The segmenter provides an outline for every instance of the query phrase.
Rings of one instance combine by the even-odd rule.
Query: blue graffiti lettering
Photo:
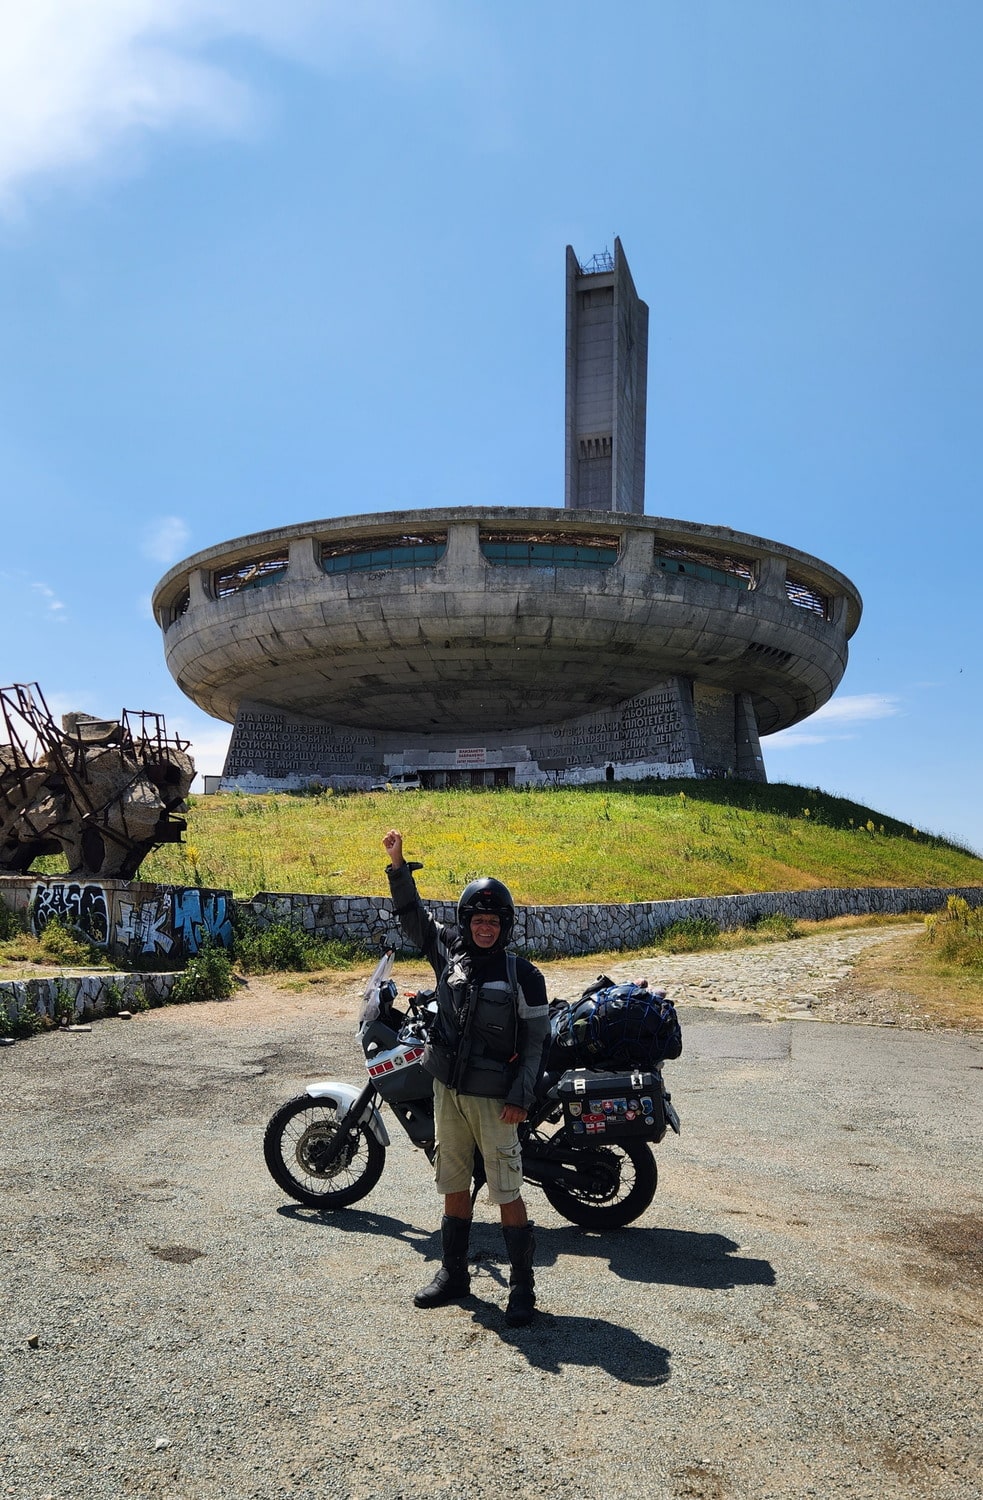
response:
[[[191,954],[197,953],[205,942],[210,941],[227,948],[232,944],[232,928],[227,899],[223,894],[203,892],[197,889],[182,889],[174,891],[174,934],[182,939],[186,951]]]

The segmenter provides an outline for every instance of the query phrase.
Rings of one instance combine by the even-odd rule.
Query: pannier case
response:
[[[612,1073],[576,1068],[563,1074],[556,1086],[564,1111],[565,1121],[573,1136],[587,1139],[616,1141],[631,1138],[660,1142],[665,1135],[666,1125],[661,1074],[641,1071]]]

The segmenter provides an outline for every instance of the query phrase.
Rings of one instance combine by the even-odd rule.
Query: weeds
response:
[[[38,938],[41,951],[50,962],[66,965],[96,967],[104,965],[106,961],[102,953],[83,937],[79,935],[66,923],[57,918],[50,918]]]
[[[245,973],[300,972],[324,969],[349,969],[373,956],[374,952],[357,944],[319,937],[292,923],[281,921],[262,927],[255,921],[239,918],[235,934],[235,957]]]
[[[720,934],[719,925],[712,919],[694,916],[677,921],[660,930],[655,939],[659,948],[670,953],[681,953],[698,951],[713,947],[717,944]]]
[[[235,980],[229,955],[224,948],[210,944],[202,947],[196,955],[190,959],[173,986],[170,999],[174,1003],[181,1004],[228,998],[233,992]]]
[[[103,997],[104,1015],[112,1017],[117,1016],[124,1007],[125,995],[122,987],[117,981],[113,981],[106,987]]]
[[[59,981],[55,981],[55,991],[53,1007],[53,1019],[55,1026],[67,1026],[74,1021],[76,1010],[75,996],[68,988]]]
[[[0,899],[0,942],[5,942],[19,937],[25,930],[24,920],[21,914],[10,909],[4,902]]]
[[[983,973],[983,908],[971,908],[963,897],[949,896],[944,911],[925,918],[928,939],[940,963]]]
[[[775,913],[756,919],[751,925],[750,931],[758,938],[768,941],[783,941],[799,938],[802,934],[802,929],[796,919],[783,913]]]
[[[20,1008],[12,998],[0,997],[0,1035],[20,1040],[27,1039],[37,1034],[44,1028],[46,1019],[34,1008]]]
[[[66,924],[56,918],[49,920],[39,936],[27,931],[23,922],[14,914],[8,913],[7,917],[13,917],[15,925],[11,928],[9,921],[0,931],[10,931],[10,936],[0,938],[0,960],[6,961],[88,968],[107,967],[108,961],[102,952],[77,934]]]

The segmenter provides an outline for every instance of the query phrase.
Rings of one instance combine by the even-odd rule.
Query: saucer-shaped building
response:
[[[280,527],[208,548],[172,568],[157,586],[153,600],[169,668],[181,688],[206,712],[235,724],[221,784],[251,790],[322,783],[365,788],[400,771],[416,771],[425,785],[568,783],[657,776],[728,775],[765,780],[759,736],[796,723],[827,702],[841,679],[862,603],[852,583],[832,567],[789,546],[727,529],[642,514],[647,318],[617,241],[613,258],[582,267],[568,250],[566,505],[562,508],[451,508],[345,517]]]

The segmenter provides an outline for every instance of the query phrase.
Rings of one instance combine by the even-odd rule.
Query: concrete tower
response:
[[[613,258],[607,253],[582,266],[570,245],[566,252],[566,429],[565,508],[642,514],[644,510],[644,482],[648,328],[648,306],[638,297],[620,240],[616,238]]]

